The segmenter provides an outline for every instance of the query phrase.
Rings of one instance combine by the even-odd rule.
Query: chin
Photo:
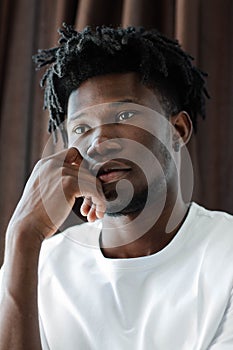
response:
[[[133,198],[128,205],[124,206],[124,202],[121,200],[118,201],[116,196],[113,201],[112,200],[107,203],[107,207],[106,214],[107,215],[111,217],[127,216],[132,214],[139,213],[143,210],[147,201],[148,193],[147,187],[146,189],[137,194],[134,194]]]

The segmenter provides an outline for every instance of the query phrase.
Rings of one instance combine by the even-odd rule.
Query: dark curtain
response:
[[[199,122],[197,135],[193,137],[189,146],[194,167],[195,177],[194,199],[208,208],[217,209],[233,212],[233,73],[233,0],[158,0],[4,0],[0,1],[0,91],[0,219],[0,263],[3,255],[4,237],[7,223],[19,199],[26,181],[35,163],[40,157],[47,139],[47,114],[42,110],[43,98],[39,86],[40,72],[35,72],[31,57],[39,48],[46,48],[56,45],[58,37],[57,29],[64,22],[75,25],[80,30],[86,25],[142,25],[147,28],[156,28],[172,38],[178,38],[185,49],[195,56],[197,65],[203,70],[209,73],[209,89],[211,97],[207,107],[207,120]]]

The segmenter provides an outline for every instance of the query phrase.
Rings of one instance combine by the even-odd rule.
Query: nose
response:
[[[92,158],[93,158],[99,155],[102,156],[106,155],[110,153],[116,153],[122,150],[122,147],[120,143],[117,139],[112,139],[105,136],[99,136],[95,138],[92,143],[87,150],[87,155]]]

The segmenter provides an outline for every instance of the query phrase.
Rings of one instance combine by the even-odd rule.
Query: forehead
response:
[[[93,77],[82,83],[79,88],[73,91],[69,97],[68,108],[68,117],[83,109],[100,104],[112,102],[120,102],[122,101],[136,103],[150,108],[162,113],[163,109],[155,92],[141,83],[137,73],[117,73],[115,74],[111,74]]]

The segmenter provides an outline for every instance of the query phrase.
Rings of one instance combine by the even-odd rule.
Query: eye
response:
[[[134,116],[134,112],[128,111],[122,111],[124,112],[120,112],[116,117],[117,122],[118,121],[122,121],[127,120],[133,117]]]
[[[78,125],[80,126],[76,126],[73,130],[74,133],[78,134],[82,134],[88,131],[89,129],[90,131],[90,126],[86,125]]]

